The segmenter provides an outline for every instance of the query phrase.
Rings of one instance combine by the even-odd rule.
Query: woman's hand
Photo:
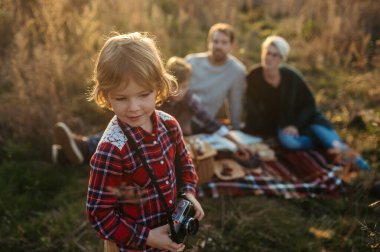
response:
[[[162,249],[172,251],[182,251],[185,249],[185,245],[181,243],[180,245],[176,243],[170,239],[169,234],[170,229],[168,224],[150,230],[147,240],[147,245],[154,248]]]
[[[284,133],[288,135],[295,136],[299,136],[299,132],[297,128],[295,126],[291,125],[286,127],[283,130]]]
[[[192,193],[185,193],[187,199],[193,203],[195,212],[194,218],[198,219],[199,221],[203,219],[204,215],[204,212],[200,204]]]

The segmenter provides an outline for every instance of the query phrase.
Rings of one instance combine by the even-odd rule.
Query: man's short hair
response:
[[[212,37],[212,36],[214,33],[214,32],[218,31],[226,35],[230,38],[230,42],[233,43],[235,39],[235,35],[234,28],[230,25],[226,23],[215,23],[209,30],[208,37],[208,41],[211,41]]]

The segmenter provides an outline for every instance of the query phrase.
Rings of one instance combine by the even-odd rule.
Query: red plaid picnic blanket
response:
[[[324,155],[320,152],[314,150],[302,151],[296,151],[276,150],[277,161],[262,161],[259,168],[247,169],[245,177],[238,179],[226,181],[221,180],[214,176],[211,181],[198,187],[198,196],[205,196],[218,197],[221,195],[240,196],[251,195],[272,195],[281,196],[287,198],[315,197],[319,196],[332,197],[337,197],[343,188],[344,183],[339,176],[344,166],[328,164]]]

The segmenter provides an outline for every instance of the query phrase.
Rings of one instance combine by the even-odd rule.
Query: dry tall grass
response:
[[[351,0],[345,0],[341,1],[337,0],[326,1],[308,0],[282,0],[278,1],[254,1],[261,14],[254,14],[254,16],[262,15],[270,23],[278,22],[277,30],[270,26],[268,31],[279,33],[290,41],[293,49],[297,57],[303,63],[313,67],[323,67],[326,63],[330,64],[334,64],[345,67],[351,67],[366,68],[375,61],[374,57],[379,54],[376,50],[378,46],[380,35],[380,23],[376,20],[377,16],[380,11],[380,5],[378,1],[370,0],[361,1]],[[252,6],[248,9],[254,13],[256,6]]]
[[[107,115],[85,102],[85,93],[90,83],[94,57],[108,34],[114,29],[121,32],[138,31],[149,31],[156,36],[165,59],[173,55],[184,56],[188,53],[205,50],[207,30],[215,22],[228,22],[236,27],[238,34],[238,46],[235,53],[249,66],[258,62],[260,43],[265,36],[272,33],[281,34],[291,42],[293,52],[291,60],[304,67],[325,68],[327,64],[335,64],[345,67],[356,67],[365,68],[376,60],[376,44],[379,38],[378,28],[380,24],[375,14],[380,12],[380,5],[377,0],[351,1],[283,0],[279,1],[217,0],[204,1],[200,0],[155,0],[136,1],[132,0],[80,0],[61,0],[57,1],[41,0],[26,1],[0,0],[0,62],[1,66],[0,75],[0,143],[12,139],[18,141],[31,141],[35,143],[50,143],[51,128],[57,120],[64,120],[79,131],[86,131]]]
[[[10,86],[9,90],[3,91],[1,97],[2,104],[0,112],[2,118],[1,133],[1,139],[12,137],[18,140],[23,139],[37,139],[35,138],[49,139],[50,128],[56,120],[69,111],[72,103],[80,93],[84,91],[87,84],[86,80],[91,72],[91,57],[94,52],[96,43],[100,43],[102,35],[99,30],[98,22],[94,22],[96,17],[93,5],[77,6],[78,8],[71,9],[72,1],[5,1],[3,8],[14,14],[10,16],[14,21],[6,32],[12,36],[6,52],[8,56],[3,58],[1,63],[4,68],[2,79]]]

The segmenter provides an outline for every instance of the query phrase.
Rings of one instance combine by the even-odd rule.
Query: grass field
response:
[[[371,234],[379,239],[379,231],[377,226],[380,208],[368,206],[376,200],[370,197],[363,186],[368,178],[360,177],[357,182],[347,187],[342,197],[335,199],[287,199],[262,196],[233,198],[225,196],[217,199],[205,198],[200,199],[206,213],[206,218],[202,221],[198,235],[187,240],[189,251],[370,251],[370,245],[379,246],[379,240],[371,240]],[[85,214],[85,202],[88,173],[88,166],[77,167],[66,165],[53,166],[49,162],[24,159],[24,161],[7,161],[2,163],[0,167],[0,214],[1,218],[0,245],[3,251],[102,251],[102,244],[88,223]]]

